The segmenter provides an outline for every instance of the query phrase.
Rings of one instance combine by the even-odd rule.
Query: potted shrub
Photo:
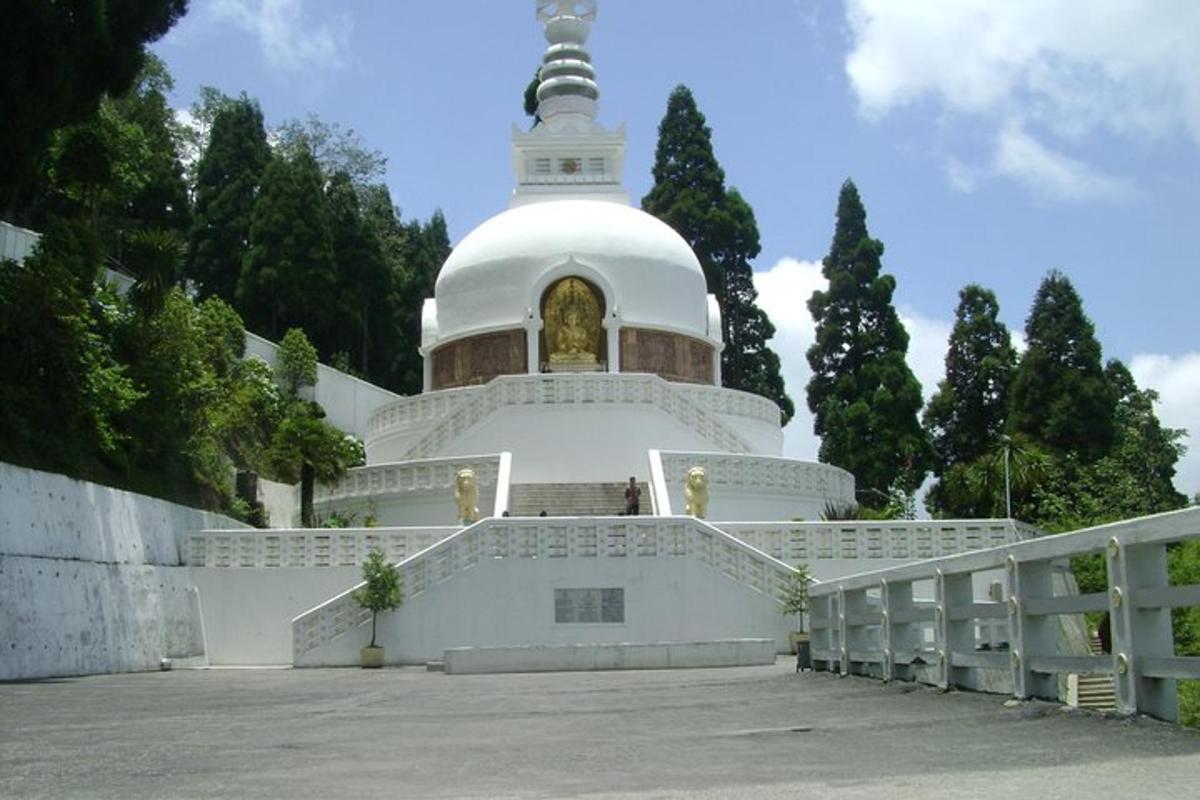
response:
[[[794,616],[796,620],[795,629],[788,635],[793,650],[797,655],[797,670],[811,667],[811,649],[810,637],[804,630],[803,616],[809,606],[809,586],[812,580],[806,564],[802,563],[795,566],[795,571],[790,575],[780,600],[781,613],[787,616]]]
[[[370,643],[361,649],[360,654],[362,668],[380,668],[384,663],[384,648],[376,644],[377,617],[380,612],[394,610],[403,603],[403,579],[397,568],[387,560],[381,550],[372,550],[363,564],[362,575],[366,585],[356,591],[353,596],[360,606],[372,611],[372,634]]]

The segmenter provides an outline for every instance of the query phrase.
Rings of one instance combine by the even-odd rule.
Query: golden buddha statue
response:
[[[601,327],[601,313],[600,304],[591,288],[580,279],[571,277],[561,280],[547,293],[544,309],[544,316],[546,327],[546,341],[550,364],[562,367],[577,366],[584,368],[593,367],[598,363],[598,345]]]

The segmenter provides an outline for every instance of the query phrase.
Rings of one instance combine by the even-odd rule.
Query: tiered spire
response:
[[[537,90],[538,116],[544,121],[549,121],[560,115],[569,114],[581,115],[590,119],[596,119],[599,93],[590,56],[585,47],[591,23],[596,18],[596,0],[537,0],[537,19],[545,25],[545,37],[549,43],[540,72],[540,83]]]

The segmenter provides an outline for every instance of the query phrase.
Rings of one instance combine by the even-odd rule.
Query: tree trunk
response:
[[[301,469],[301,509],[302,527],[308,528],[315,527],[314,518],[314,509],[313,505],[315,476],[314,469],[310,464],[304,463]]]

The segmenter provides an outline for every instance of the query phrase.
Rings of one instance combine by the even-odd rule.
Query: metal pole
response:
[[[1011,440],[1005,437],[1004,461],[1005,477],[1006,501],[1006,518],[1012,519],[1009,462]]]

